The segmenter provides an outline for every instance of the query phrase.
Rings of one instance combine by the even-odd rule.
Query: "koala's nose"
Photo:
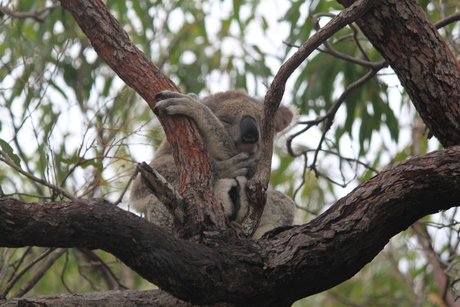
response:
[[[244,116],[240,123],[241,139],[243,144],[253,144],[259,141],[259,131],[257,123],[253,117],[249,116]]]

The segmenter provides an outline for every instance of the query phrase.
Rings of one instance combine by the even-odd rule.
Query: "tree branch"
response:
[[[32,277],[17,290],[11,297],[12,298],[19,298],[26,294],[27,292],[31,290],[34,285],[41,279],[48,270],[60,256],[66,252],[67,252],[67,249],[63,248],[61,248],[57,250],[49,257],[46,260],[34,273]]]
[[[43,179],[36,177],[32,174],[26,171],[25,171],[20,167],[14,163],[8,155],[8,154],[1,150],[0,151],[0,160],[15,170],[19,173],[30,179],[34,182],[38,183],[51,189],[60,194],[61,194],[69,199],[74,200],[78,198],[61,187],[50,183]]]
[[[101,0],[61,0],[62,6],[70,12],[90,41],[98,55],[113,69],[122,80],[136,91],[149,105],[153,111],[156,103],[156,94],[164,90],[180,91],[178,87],[131,42],[127,34],[107,9]],[[194,122],[189,118],[182,116],[166,116],[161,113],[157,115],[164,129],[173,151],[173,155],[180,175],[180,186],[179,191],[187,203],[186,213],[189,217],[184,224],[177,225],[184,229],[180,233],[186,236],[191,236],[201,233],[206,230],[218,231],[228,229],[224,214],[221,208],[214,199],[212,192],[212,172],[205,145]]]
[[[265,102],[264,115],[261,127],[262,142],[262,152],[261,163],[255,176],[257,180],[263,180],[266,189],[271,167],[267,166],[271,163],[271,158],[273,151],[273,136],[274,138],[273,120],[284,93],[287,80],[298,66],[317,48],[334,34],[348,24],[353,22],[371,8],[378,0],[360,0],[355,2],[352,6],[346,9],[337,15],[322,28],[317,31],[311,38],[300,47],[296,53],[283,64],[278,72],[275,76],[265,98]]]
[[[460,113],[459,109],[460,93],[460,66],[434,25],[430,22],[417,1],[411,0],[382,0],[366,14],[356,21],[363,33],[388,62],[394,70],[424,122],[444,147],[460,144]],[[347,8],[356,2],[351,0],[336,0]]]
[[[97,306],[105,306],[109,307],[114,306],[134,306],[143,305],[138,302],[148,301],[148,306],[155,307],[173,306],[180,307],[193,307],[197,306],[191,303],[182,301],[161,290],[134,291],[130,290],[118,291],[112,291],[90,292],[79,294],[63,294],[28,298],[12,299],[5,302],[0,299],[0,306],[3,307],[26,306],[36,306],[59,307],[63,306],[70,307],[79,307],[88,305],[88,302],[94,301],[97,302]],[[221,304],[217,306],[222,307],[227,305]]]
[[[113,254],[146,279],[180,299],[198,304],[211,304],[222,302],[244,306],[288,306],[298,299],[320,292],[338,284],[351,277],[378,254],[392,236],[404,230],[421,217],[459,205],[460,191],[460,145],[410,159],[393,166],[368,181],[363,183],[320,216],[305,225],[274,230],[258,241],[240,240],[231,236],[208,238],[201,245],[170,236],[152,223],[99,199],[72,202],[26,203],[11,199],[0,199],[0,246],[9,247],[29,246],[86,247],[92,249],[102,249]]]
[[[161,202],[166,206],[169,212],[170,212],[174,219],[177,219],[176,224],[183,224],[185,221],[185,215],[184,200],[171,185],[167,182],[165,178],[159,174],[156,170],[152,169],[147,163],[143,162],[136,167],[142,174],[142,179],[145,185],[158,199]]]
[[[46,7],[32,11],[28,12],[14,12],[12,11],[8,8],[4,6],[0,6],[0,18],[2,15],[6,15],[11,18],[33,18],[38,21],[42,22],[50,15],[53,10],[61,6],[62,5],[58,2],[57,2],[48,7]]]
[[[248,181],[247,188],[248,200],[250,204],[247,216],[243,223],[243,229],[255,229],[263,212],[266,196],[265,192],[267,189],[271,171],[271,164],[273,151],[274,125],[274,119],[284,93],[287,80],[298,66],[317,48],[325,41],[342,28],[357,19],[363,14],[379,0],[359,0],[351,7],[344,10],[335,17],[325,26],[319,30],[306,42],[283,64],[278,72],[275,76],[271,85],[266,95],[264,103],[264,113],[261,124],[261,156],[257,171],[251,180]]]
[[[435,23],[434,26],[438,29],[442,27],[444,27],[450,24],[451,23],[456,22],[460,20],[460,12],[457,12]]]

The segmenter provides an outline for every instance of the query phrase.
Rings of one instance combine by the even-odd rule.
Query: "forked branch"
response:
[[[360,185],[319,217],[304,225],[274,230],[258,241],[236,239],[232,236],[208,238],[201,244],[175,238],[155,225],[141,218],[98,199],[82,201],[37,203],[26,203],[11,199],[1,199],[0,204],[0,246],[6,247],[37,246],[69,247],[82,247],[104,250],[113,254],[146,279],[175,296],[184,300],[202,304],[225,302],[243,306],[287,306],[299,299],[326,290],[350,278],[377,255],[392,236],[404,230],[421,217],[459,205],[460,191],[460,145],[410,159],[393,166]]]

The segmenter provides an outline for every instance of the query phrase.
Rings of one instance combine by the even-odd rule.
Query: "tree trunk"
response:
[[[123,81],[135,90],[148,104],[153,111],[156,104],[155,95],[164,90],[180,91],[178,87],[131,42],[127,34],[118,22],[108,10],[101,0],[62,0],[61,5],[72,14],[78,24],[87,36],[98,55],[112,68]],[[170,143],[180,176],[180,187],[179,191],[186,200],[186,209],[189,213],[189,217],[184,225],[178,225],[181,229],[180,233],[186,237],[198,234],[205,230],[214,230],[229,229],[222,210],[217,204],[211,191],[212,174],[208,156],[203,140],[194,122],[189,118],[182,116],[169,116],[159,113],[157,116],[163,127],[169,143]]]

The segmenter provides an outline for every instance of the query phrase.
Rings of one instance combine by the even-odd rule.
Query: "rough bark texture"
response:
[[[127,34],[107,9],[101,0],[60,0],[62,6],[71,13],[80,27],[87,36],[98,55],[112,68],[123,81],[131,87],[154,109],[156,102],[155,95],[164,90],[180,91],[178,87],[131,42]],[[218,206],[211,191],[212,174],[207,152],[202,139],[194,122],[188,118],[180,116],[166,116],[160,113],[158,116],[173,150],[173,154],[180,174],[180,192],[186,201],[187,218],[184,224],[179,225],[180,233],[187,237],[192,235],[199,234],[206,230],[219,230],[228,228],[222,209]]]
[[[415,0],[382,0],[364,15],[357,22],[364,34],[389,63],[394,70],[424,122],[444,147],[460,144],[460,71],[459,64],[434,26],[428,19],[422,9]],[[356,1],[348,0],[336,0],[347,8]]]
[[[58,295],[42,296],[30,298],[13,299],[3,303],[0,299],[0,307],[26,306],[69,307],[94,306],[96,307],[105,306],[122,306],[126,307],[137,306],[162,307],[164,306],[187,307],[197,306],[190,303],[184,302],[160,290],[150,290],[146,291],[115,291],[91,292],[80,294],[62,294]]]
[[[304,225],[275,230],[259,241],[239,240],[232,236],[222,236],[208,237],[200,244],[173,237],[147,221],[101,200],[43,203],[26,203],[11,199],[1,199],[0,204],[0,246],[13,247],[33,245],[42,246],[98,248],[112,253],[145,278],[166,291],[183,300],[198,304],[212,304],[224,302],[240,306],[288,306],[298,299],[326,290],[350,278],[377,255],[392,236],[404,230],[421,217],[459,205],[460,191],[460,145],[414,158],[389,168],[370,180],[363,183],[319,217]]]
[[[305,225],[276,230],[259,241],[240,240],[231,234],[204,231],[226,228],[219,210],[215,210],[209,190],[209,167],[202,143],[195,146],[201,138],[193,126],[185,128],[175,120],[163,122],[168,137],[179,136],[184,157],[180,157],[181,151],[177,150],[178,159],[184,173],[183,185],[190,188],[181,194],[192,207],[185,209],[193,232],[200,232],[201,245],[166,234],[153,224],[102,200],[85,200],[69,202],[26,203],[11,199],[0,199],[0,246],[15,247],[32,245],[39,246],[99,248],[112,253],[145,278],[176,297],[197,304],[213,304],[224,302],[240,306],[288,306],[298,299],[323,291],[351,277],[376,256],[392,236],[402,231],[423,216],[460,205],[460,147],[456,146],[411,159],[393,166],[358,187],[323,214]],[[458,68],[445,45],[412,0],[386,0],[359,21],[361,28],[396,71],[426,123],[446,147],[459,143]],[[153,107],[155,92],[161,90],[155,82],[163,77],[129,40],[124,32],[113,32],[112,26],[120,27],[99,0],[82,1],[62,0],[62,5],[69,10],[88,36],[99,55]],[[352,1],[340,0],[347,7]],[[87,302],[83,294],[80,302]]]

